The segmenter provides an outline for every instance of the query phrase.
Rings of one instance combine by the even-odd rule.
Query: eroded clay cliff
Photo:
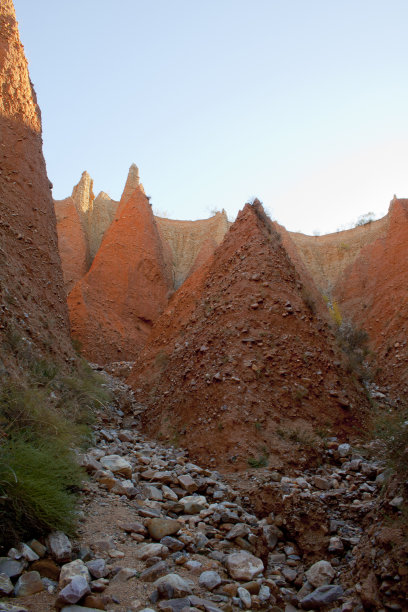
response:
[[[408,363],[407,348],[408,320],[408,269],[406,264],[408,257],[408,199],[393,199],[388,214],[382,221],[385,230],[377,239],[360,250],[359,254],[351,265],[346,268],[334,288],[333,295],[338,302],[343,316],[352,320],[356,326],[367,331],[370,348],[376,353],[372,358],[372,367],[379,380],[391,386],[397,396],[404,397],[408,390]]]
[[[42,150],[41,117],[35,93],[29,77],[27,63],[19,36],[14,8],[11,0],[2,0],[0,7],[0,84],[1,88],[0,105],[0,208],[0,289],[1,311],[0,328],[2,343],[0,370],[13,369],[13,355],[17,349],[30,351],[34,348],[60,362],[73,353],[69,337],[69,328],[60,258],[58,252],[55,213]]]
[[[90,359],[102,363],[123,359],[133,359],[145,343],[155,321],[166,306],[172,285],[170,262],[166,260],[160,238],[149,202],[140,186],[136,186],[130,197],[105,234],[101,245],[89,271],[69,294],[68,301],[73,335],[81,341],[83,353]]]
[[[313,438],[322,423],[340,436],[361,420],[365,397],[343,368],[340,355],[326,321],[311,309],[304,296],[308,293],[307,281],[301,278],[281,242],[281,238],[259,204],[246,205],[213,256],[186,281],[173,297],[167,309],[155,325],[147,345],[141,353],[129,379],[140,400],[148,406],[143,423],[148,431],[171,440],[176,438],[195,457],[207,463],[212,455],[218,466],[243,467],[251,455],[256,461],[268,457],[269,466],[299,460],[299,446],[292,443],[296,436]]]

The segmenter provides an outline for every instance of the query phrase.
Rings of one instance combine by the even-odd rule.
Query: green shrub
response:
[[[383,413],[377,414],[375,421],[375,435],[384,441],[385,445],[385,457],[390,468],[394,471],[402,475],[406,476],[408,472],[408,410],[406,409],[401,412],[388,414]]]
[[[32,534],[58,528],[71,534],[75,525],[75,505],[76,499],[74,493],[81,481],[82,473],[72,454],[58,437],[50,437],[49,441],[33,442],[19,434],[8,439],[0,448],[0,489],[1,499],[0,510],[1,538],[0,543],[3,545]]]
[[[347,368],[349,373],[357,375],[360,380],[366,379],[369,375],[368,371],[364,367],[363,363],[368,354],[368,335],[365,330],[355,327],[351,321],[342,321],[341,325],[337,328],[336,336],[341,349],[342,349],[347,358]]]
[[[73,448],[87,443],[90,438],[90,427],[96,409],[111,399],[103,384],[104,379],[93,371],[85,361],[79,361],[70,372],[61,373],[56,365],[41,359],[34,359],[32,355],[26,363],[25,373],[17,381],[5,376],[0,379],[0,545],[11,545],[27,535],[57,529],[72,532],[75,526],[75,494],[83,475],[75,460]]]
[[[250,467],[258,468],[262,467],[266,467],[268,463],[268,459],[265,455],[261,455],[257,458],[253,457],[249,458],[247,462]]]

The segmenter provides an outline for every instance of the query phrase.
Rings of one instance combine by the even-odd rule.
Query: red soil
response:
[[[309,455],[320,431],[331,430],[340,438],[361,420],[366,399],[346,373],[326,322],[311,310],[304,300],[310,289],[301,279],[281,242],[280,237],[259,204],[245,206],[212,258],[185,282],[172,299],[168,308],[156,324],[147,345],[138,358],[129,379],[138,396],[148,407],[144,417],[144,425],[149,432],[187,447],[192,456],[205,463],[212,457],[217,466],[230,469],[244,467],[249,457],[269,456],[269,465],[298,462],[306,445]]]
[[[71,196],[62,200],[54,201],[58,232],[58,246],[63,266],[64,283],[68,294],[76,283],[84,276],[89,268],[88,262],[88,248],[85,234],[76,206]]]
[[[134,358],[145,343],[155,320],[159,317],[167,302],[172,283],[169,263],[166,261],[151,207],[140,186],[136,186],[130,197],[105,234],[100,248],[89,271],[70,293],[68,299],[73,336],[80,339],[84,353],[89,359],[101,363]]]

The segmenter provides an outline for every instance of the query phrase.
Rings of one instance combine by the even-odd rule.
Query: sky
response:
[[[408,36],[408,2],[404,0],[63,0],[14,0],[20,31],[43,118],[44,153],[55,199],[68,197],[85,169],[93,177],[95,194],[102,190],[119,200],[131,162],[138,164],[141,180],[156,212],[175,219],[207,218],[213,210],[224,208],[232,220],[247,200],[258,196],[272,217],[292,231],[321,234],[352,226],[359,216],[372,211],[377,218],[385,214],[392,196],[408,197]]]

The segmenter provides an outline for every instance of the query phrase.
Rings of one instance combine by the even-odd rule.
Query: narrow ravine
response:
[[[67,612],[94,609],[116,611],[194,611],[270,610],[290,612],[315,609],[351,611],[360,609],[374,595],[355,580],[355,554],[363,532],[361,523],[365,515],[372,510],[384,477],[381,460],[365,458],[348,444],[339,445],[334,438],[328,440],[320,467],[288,476],[266,468],[223,478],[218,472],[202,468],[189,460],[186,450],[160,444],[145,438],[138,428],[139,416],[143,408],[135,402],[133,392],[118,379],[103,373],[116,400],[114,404],[101,408],[95,428],[95,446],[78,458],[91,477],[84,482],[81,496],[77,537],[69,539],[63,534],[54,533],[42,542],[35,541],[20,545],[0,560],[1,592],[19,595],[0,604],[0,610],[44,612],[57,609]],[[376,445],[366,445],[365,454]]]

